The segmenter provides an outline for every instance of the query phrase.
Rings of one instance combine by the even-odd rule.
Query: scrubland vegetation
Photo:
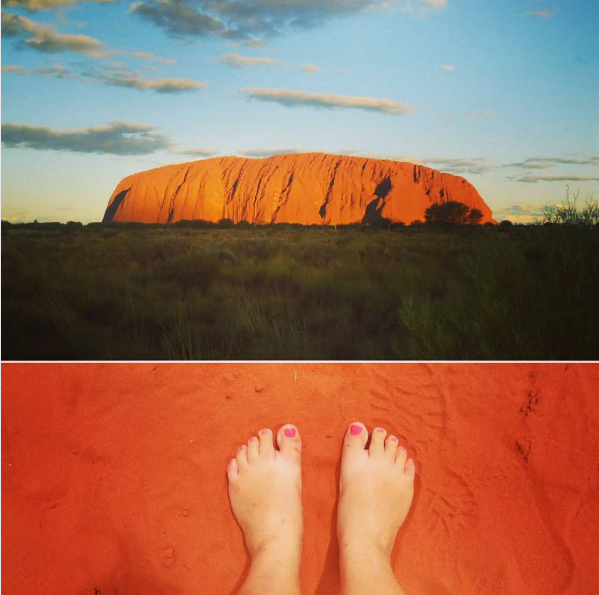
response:
[[[164,226],[135,224],[3,224],[2,253],[2,359],[134,359],[597,359],[599,352],[599,227],[595,225],[558,225],[440,226],[436,225],[307,227],[283,224],[257,227],[225,221],[215,225],[199,221]]]

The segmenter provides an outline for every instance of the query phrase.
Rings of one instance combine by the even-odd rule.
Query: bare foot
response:
[[[303,526],[301,495],[302,482],[301,475],[301,441],[297,429],[289,424],[282,427],[277,434],[276,439],[279,450],[274,449],[272,430],[264,429],[249,439],[247,444],[239,447],[235,458],[231,459],[227,467],[230,500],[233,511],[242,529],[252,560],[249,575],[240,593],[299,593],[299,567]]]
[[[377,593],[401,593],[389,565],[390,556],[398,530],[406,519],[413,499],[415,468],[414,460],[408,459],[405,448],[401,446],[395,436],[388,436],[384,429],[377,428],[373,431],[369,448],[365,450],[368,434],[365,425],[356,421],[348,429],[344,440],[340,479],[340,491],[337,529],[340,548],[342,580],[346,593],[366,593],[375,586],[381,586]]]

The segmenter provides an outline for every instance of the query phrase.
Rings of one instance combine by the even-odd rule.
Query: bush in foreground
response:
[[[2,241],[2,334],[4,359],[381,359],[592,359],[599,353],[599,314],[595,304],[599,289],[599,228],[578,226],[460,226],[458,231],[422,226],[417,233],[347,227],[344,231],[331,228],[258,227],[240,232],[236,229],[189,229],[170,226],[137,228],[105,227],[110,236],[87,227],[65,234],[14,225]]]

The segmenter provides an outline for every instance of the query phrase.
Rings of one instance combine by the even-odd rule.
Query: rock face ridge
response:
[[[360,222],[370,223],[382,218],[408,223],[424,218],[424,210],[434,203],[456,200],[483,212],[482,222],[492,221],[491,211],[474,187],[464,178],[410,163],[319,153],[275,155],[261,160],[228,156],[166,166],[131,175],[121,181],[110,198],[103,221],[170,223],[182,220],[197,220],[218,221],[225,218],[256,223],[344,224]]]

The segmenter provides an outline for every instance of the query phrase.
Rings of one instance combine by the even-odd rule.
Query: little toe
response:
[[[414,479],[415,475],[415,462],[412,458],[408,458],[405,465],[405,473],[409,478]]]
[[[277,441],[281,454],[286,458],[290,460],[298,460],[301,456],[301,440],[297,428],[291,424],[287,424],[281,428],[277,434]]]
[[[236,455],[236,459],[238,466],[240,472],[248,467],[247,450],[247,445],[242,445],[238,447]]]
[[[355,422],[351,424],[346,432],[344,443],[344,454],[356,455],[361,453],[365,453],[365,446],[368,439],[368,433],[365,426],[360,422]]]
[[[249,438],[247,446],[247,457],[250,464],[258,459],[259,455],[259,440],[255,435]]]
[[[382,428],[378,427],[373,430],[371,435],[371,439],[369,449],[369,456],[374,457],[381,457],[384,455],[385,447],[384,443],[386,435],[386,431]]]
[[[406,464],[407,456],[407,452],[404,446],[398,445],[396,454],[395,461],[397,465],[400,469],[404,470]]]
[[[229,462],[227,466],[227,476],[229,481],[233,481],[237,479],[239,473],[239,469],[237,461],[235,458],[229,460]]]
[[[268,458],[272,458],[274,454],[274,449],[272,433],[270,429],[266,428],[260,430],[259,435],[259,453],[261,457]]]

